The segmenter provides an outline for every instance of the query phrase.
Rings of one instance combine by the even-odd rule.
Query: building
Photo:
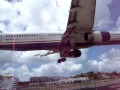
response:
[[[60,79],[60,77],[56,76],[49,77],[45,76],[41,77],[31,77],[30,80],[30,85],[31,87],[35,87],[42,86],[46,84],[46,82],[50,82],[59,81]]]
[[[17,88],[16,86],[17,90],[20,90],[22,88],[28,88],[30,86],[30,82],[28,81],[22,81],[24,82],[21,81],[17,83]]]
[[[85,77],[83,78],[64,78],[57,81],[50,82],[46,82],[44,83],[48,86],[53,85],[66,84],[73,83],[77,83],[88,80],[89,79]]]
[[[7,75],[0,75],[0,90],[16,90],[17,83],[19,80],[19,79],[13,76]]]

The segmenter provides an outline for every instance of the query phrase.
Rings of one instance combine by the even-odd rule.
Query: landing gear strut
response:
[[[65,62],[66,60],[66,58],[62,58],[58,60],[58,63]]]

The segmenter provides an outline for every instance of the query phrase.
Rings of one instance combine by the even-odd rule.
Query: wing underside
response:
[[[76,43],[74,42],[78,42],[78,38],[79,40],[79,42],[83,42],[82,37],[83,37],[83,33],[91,33],[93,28],[95,14],[96,0],[72,0],[70,10],[68,21],[65,33],[64,34],[60,43],[60,45],[64,43],[64,44],[69,42],[73,43],[72,42]]]

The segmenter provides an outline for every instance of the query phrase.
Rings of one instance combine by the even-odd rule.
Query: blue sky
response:
[[[58,58],[59,58],[59,54],[50,55],[46,57],[36,57],[33,55],[40,53],[42,54],[48,52],[46,51],[34,51],[18,52],[4,51],[0,51],[0,74],[7,74],[14,75],[20,78],[20,80],[27,80],[32,76],[44,76],[42,75],[50,76],[54,75],[67,76],[74,75],[83,72],[92,71],[112,71],[116,70],[116,71],[120,72],[119,67],[120,69],[120,46],[118,45],[112,45],[114,46],[109,46],[93,47],[81,50],[83,55],[79,58],[75,59],[69,59],[64,63],[58,64],[56,63]],[[69,13],[68,11],[69,11],[71,0],[0,0],[0,30],[4,32],[5,33],[16,33],[41,32],[47,33],[50,32],[59,32],[64,33],[65,31]],[[94,28],[95,30],[106,31],[110,31],[119,32],[120,30],[120,11],[119,13],[120,4],[119,6],[120,1],[118,0],[97,0],[96,13]],[[13,58],[13,54],[14,56],[14,61]]]
[[[112,0],[112,4],[110,5],[109,6],[111,13],[111,17],[114,22],[116,22],[120,14],[119,10],[120,6],[119,5],[120,1],[118,0]]]

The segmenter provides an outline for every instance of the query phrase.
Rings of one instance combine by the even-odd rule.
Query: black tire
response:
[[[60,59],[56,62],[61,63],[61,59]]]
[[[66,60],[66,58],[64,58],[63,57],[62,62],[65,62]]]

